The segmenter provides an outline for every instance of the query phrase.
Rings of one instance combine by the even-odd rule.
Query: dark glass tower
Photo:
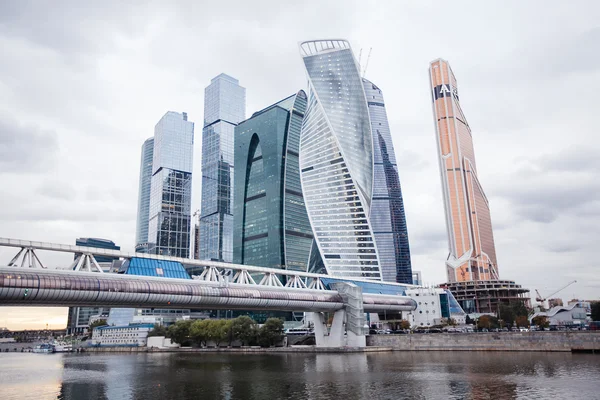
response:
[[[225,74],[221,74],[211,80],[211,84],[205,89],[204,113],[204,122],[202,134],[202,185],[201,208],[199,228],[199,259],[227,262],[232,262],[233,220],[233,191],[234,169],[234,127],[245,118],[245,88],[241,87],[238,80]]]
[[[378,250],[383,280],[393,282],[412,284],[412,270],[408,235],[402,193],[393,145],[382,92],[375,84],[363,78],[363,85],[367,101],[373,138],[374,162],[374,180],[370,218]]]
[[[299,147],[300,131],[308,97],[303,90],[298,93],[253,114],[251,118],[240,123],[235,129],[235,161],[233,259],[234,263],[306,271],[309,253],[313,236],[304,203],[299,172]]]

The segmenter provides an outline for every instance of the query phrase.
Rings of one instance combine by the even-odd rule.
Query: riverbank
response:
[[[577,331],[557,332],[549,332],[545,332],[501,333],[466,333],[462,334],[452,333],[393,335],[371,335],[367,337],[367,346],[384,347],[390,347],[396,351],[507,351],[530,352],[591,352],[600,354],[600,332]]]
[[[345,347],[339,348],[332,348],[309,346],[301,346],[279,347],[264,348],[251,346],[253,347],[211,348],[175,348],[121,347],[94,347],[82,348],[82,351],[90,353],[236,353],[249,354],[272,353],[360,353],[383,352],[388,352],[392,351],[392,347],[385,347],[373,346],[362,348]]]

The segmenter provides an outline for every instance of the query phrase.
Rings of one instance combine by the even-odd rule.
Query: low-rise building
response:
[[[589,302],[581,301],[577,302],[570,302],[570,304],[566,306],[557,306],[547,311],[534,313],[530,319],[530,323],[535,318],[539,316],[545,316],[551,326],[579,326],[588,322],[592,318],[588,318]]]
[[[406,290],[405,294],[415,300],[417,307],[414,311],[403,313],[404,319],[408,320],[413,328],[426,327],[443,324],[445,320],[453,319],[458,324],[464,324],[466,319],[466,315],[450,291],[438,288],[424,287],[420,288],[414,288]]]
[[[93,329],[91,346],[108,347],[124,346],[135,347],[139,347],[146,346],[149,331],[153,329],[154,325],[150,324],[132,324],[125,326],[104,326]]]

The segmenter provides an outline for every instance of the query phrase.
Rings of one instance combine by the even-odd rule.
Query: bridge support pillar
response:
[[[329,332],[327,332],[326,322],[323,313],[312,312],[306,314],[307,318],[313,322],[314,328],[316,347],[341,347],[345,346],[354,347],[366,347],[366,334],[368,327],[366,327],[366,321],[363,306],[363,300],[361,288],[353,284],[344,282],[336,283],[330,285],[331,289],[337,290],[343,299],[344,304],[344,308],[335,312]]]

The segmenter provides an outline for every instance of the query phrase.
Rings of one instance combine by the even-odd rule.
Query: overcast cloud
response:
[[[490,201],[501,278],[511,279],[547,295],[573,278],[579,282],[560,294],[563,299],[600,297],[596,246],[600,241],[599,129],[596,120],[600,104],[600,22],[600,5],[595,1],[400,2],[330,1],[281,2],[179,1],[88,2],[68,1],[0,1],[0,186],[0,236],[72,244],[77,236],[110,238],[129,252],[134,250],[140,148],[166,110],[185,111],[196,124],[193,199],[194,209],[200,206],[201,133],[204,87],[221,71],[236,77],[247,90],[247,115],[306,87],[306,82],[297,42],[317,38],[347,38],[357,56],[363,48],[363,65],[369,48],[373,48],[366,76],[383,89],[399,164],[414,268],[421,271],[425,282],[433,284],[444,282],[447,243],[428,79],[428,62],[439,57],[449,60],[457,77],[462,106],[473,132],[479,178]],[[20,327],[46,321],[58,327],[67,319],[64,309],[30,309],[24,311],[0,307],[0,326]],[[67,255],[41,253],[42,261],[55,267],[70,261]],[[0,262],[7,263],[14,254],[12,249],[0,249]]]

